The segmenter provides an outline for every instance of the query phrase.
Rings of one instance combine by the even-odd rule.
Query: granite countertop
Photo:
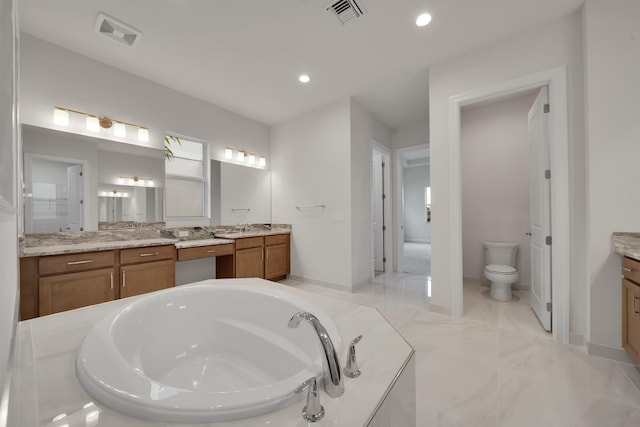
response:
[[[634,232],[613,232],[613,251],[618,254],[639,260],[640,260],[640,233]]]
[[[14,381],[9,412],[13,425],[28,426],[45,425],[54,427],[63,425],[107,427],[116,426],[142,427],[161,426],[190,426],[195,424],[173,424],[135,419],[119,413],[94,401],[81,386],[75,372],[76,353],[86,335],[96,323],[106,315],[144,296],[137,296],[20,322],[16,334],[17,350],[13,372]],[[342,349],[338,357],[341,362],[346,360],[349,341],[362,333],[365,337],[358,345],[358,361],[363,373],[356,379],[345,378],[345,394],[338,399],[329,398],[321,388],[321,401],[327,413],[318,426],[365,426],[387,397],[391,386],[406,375],[413,393],[394,396],[402,403],[394,414],[394,422],[407,416],[406,411],[412,408],[415,412],[415,367],[413,360],[414,350],[375,309],[260,279],[222,279],[199,282],[213,286],[232,282],[236,286],[258,285],[279,290],[310,301],[318,305],[332,317],[342,339]],[[301,400],[271,413],[225,423],[205,423],[197,426],[213,426],[255,427],[269,425],[284,427],[296,427],[307,426],[300,413],[305,401]],[[65,413],[64,419],[52,422],[61,412]],[[91,414],[95,415],[91,423],[85,422]],[[399,421],[397,425],[410,425]],[[415,413],[409,417],[415,421]]]
[[[137,228],[113,228],[101,226],[99,231],[68,232],[45,234],[28,234],[21,238],[19,257],[26,257],[43,256],[138,247],[167,245],[174,244],[178,249],[185,248],[233,243],[234,239],[290,233],[291,226],[278,224],[270,226],[258,224],[251,225],[248,231],[240,231],[245,227],[239,226],[199,227],[173,228],[167,229],[162,225],[152,224],[141,226]]]

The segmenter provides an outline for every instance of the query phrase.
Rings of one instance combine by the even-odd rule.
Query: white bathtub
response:
[[[300,399],[300,395],[293,396],[292,391],[312,375],[322,379],[322,361],[318,337],[310,325],[302,324],[296,330],[287,326],[288,321],[297,311],[307,311],[316,315],[327,330],[340,355],[341,339],[333,322],[325,312],[308,301],[277,290],[238,282],[237,284],[189,285],[155,293],[142,298],[102,319],[87,335],[77,355],[76,370],[80,383],[95,400],[115,410],[135,417],[168,422],[215,422],[249,417],[273,411]]]

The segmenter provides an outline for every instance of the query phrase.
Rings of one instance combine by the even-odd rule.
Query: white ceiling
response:
[[[21,31],[253,119],[269,125],[281,122],[346,96],[353,96],[377,117],[392,128],[426,119],[428,115],[428,67],[438,62],[545,23],[574,11],[582,4],[582,0],[357,0],[366,15],[342,27],[334,17],[323,10],[328,0],[55,0],[19,0]],[[98,12],[104,12],[143,32],[141,42],[132,49],[96,33],[94,27]],[[421,29],[414,25],[415,15],[428,10],[433,16],[433,23]],[[303,71],[311,75],[311,83],[304,85],[298,83],[296,76]]]

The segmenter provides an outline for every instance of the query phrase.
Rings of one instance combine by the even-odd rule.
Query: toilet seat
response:
[[[485,271],[486,271],[490,273],[501,275],[512,275],[516,273],[516,269],[513,267],[506,265],[491,264],[485,266]]]

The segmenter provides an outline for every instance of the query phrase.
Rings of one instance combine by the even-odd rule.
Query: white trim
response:
[[[394,271],[399,272],[404,272],[404,203],[403,196],[404,192],[403,163],[403,155],[409,152],[419,150],[429,149],[430,145],[427,143],[395,149],[393,152],[395,158],[393,163],[394,167],[393,181],[393,185],[395,196],[393,200],[395,205],[394,214],[396,221],[394,232],[395,242],[396,265]]]
[[[566,67],[562,66],[554,68],[449,97],[450,196],[450,212],[451,218],[449,233],[451,244],[450,250],[449,281],[451,285],[451,313],[459,318],[463,314],[461,196],[460,135],[460,109],[464,106],[483,101],[498,98],[548,85],[551,109],[549,119],[550,151],[550,161],[552,173],[551,188],[551,217],[553,241],[552,266],[552,332],[555,340],[565,343],[569,342],[570,289],[569,252],[569,230],[570,226],[569,191],[568,125]]]
[[[388,272],[393,270],[394,259],[393,252],[393,227],[392,227],[394,216],[392,203],[394,194],[391,177],[392,163],[392,152],[390,148],[372,139],[371,142],[371,158],[376,151],[383,156],[386,166],[384,170],[384,174],[383,179],[386,197],[383,204],[384,216],[384,225],[387,227],[384,235],[384,255],[386,259],[384,263],[384,271]],[[375,244],[372,240],[371,251],[372,249],[371,260],[371,270],[373,275],[375,268],[373,264],[374,255],[373,253]],[[371,191],[373,195],[373,168],[370,164]],[[373,213],[373,199],[370,204]],[[370,230],[373,226],[371,221]]]

